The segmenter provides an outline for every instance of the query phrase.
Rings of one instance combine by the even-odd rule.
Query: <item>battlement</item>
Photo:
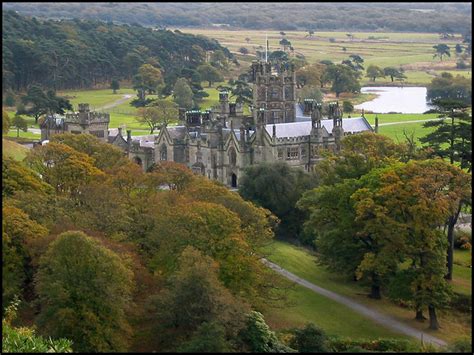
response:
[[[309,141],[309,136],[299,136],[297,137],[288,137],[276,138],[276,143],[279,144],[299,144],[304,143]]]
[[[66,113],[65,118],[65,122],[68,123],[91,124],[90,123],[110,123],[110,114],[106,113],[90,111],[89,104],[85,103],[80,103],[78,106],[78,112],[70,113]]]

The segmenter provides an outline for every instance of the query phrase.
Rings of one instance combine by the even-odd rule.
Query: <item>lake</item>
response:
[[[427,87],[363,87],[361,90],[362,93],[373,93],[378,95],[378,97],[374,99],[355,106],[356,109],[362,109],[376,113],[387,113],[391,112],[404,113],[422,113],[430,109],[430,106],[427,104],[426,99]]]

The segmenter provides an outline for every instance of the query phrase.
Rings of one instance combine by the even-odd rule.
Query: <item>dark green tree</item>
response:
[[[304,328],[300,329],[295,329],[292,331],[293,337],[288,345],[293,348],[297,350],[301,353],[313,353],[328,352],[329,350],[327,344],[328,340],[326,335],[323,330],[319,328],[312,323],[308,323]]]
[[[337,98],[343,92],[347,92],[356,93],[360,92],[360,84],[357,78],[356,72],[348,66],[341,64],[331,65],[327,66],[324,76],[326,77],[326,80],[332,83],[331,90],[336,93]]]
[[[268,163],[251,166],[246,169],[240,185],[239,192],[243,198],[247,199],[273,212],[282,221],[277,230],[277,232],[280,236],[304,238],[301,234],[301,226],[305,216],[301,211],[295,209],[295,205],[305,190],[315,187],[316,183],[310,174],[300,170],[293,169],[287,164],[283,162],[276,163]],[[311,245],[311,240],[306,242]]]
[[[441,62],[444,55],[450,57],[451,55],[449,46],[445,44],[438,44],[432,47],[435,49],[435,53],[432,58],[439,57],[440,59]]]
[[[120,84],[118,80],[117,79],[113,79],[111,82],[111,86],[110,87],[113,91],[114,94],[116,94],[116,91],[120,89]]]
[[[17,137],[19,137],[19,131],[22,130],[23,132],[27,132],[28,128],[27,122],[23,117],[19,115],[15,115],[11,121],[11,126],[16,128],[17,132]]]
[[[223,77],[219,70],[214,67],[213,66],[206,63],[201,65],[197,68],[197,70],[200,75],[202,80],[208,81],[209,87],[211,87],[213,82],[218,82],[223,80]]]

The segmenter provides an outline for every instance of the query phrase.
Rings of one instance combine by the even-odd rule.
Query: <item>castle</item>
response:
[[[312,100],[306,100],[298,103],[296,99],[296,82],[294,68],[290,66],[275,66],[265,62],[252,62],[251,77],[253,85],[253,106],[251,115],[245,115],[242,105],[230,102],[228,93],[224,91],[219,93],[219,106],[213,110],[199,111],[179,111],[180,126],[164,126],[158,134],[132,137],[130,130],[124,137],[122,130],[100,134],[102,138],[113,144],[122,148],[130,158],[146,170],[159,161],[172,161],[184,164],[197,173],[219,181],[232,188],[237,188],[245,167],[264,162],[286,161],[290,166],[308,171],[322,159],[321,154],[322,149],[337,151],[344,136],[365,131],[374,130],[364,117],[342,118],[342,111],[337,102],[323,106]],[[78,125],[85,131],[98,135],[99,123],[106,122],[93,116],[89,128],[80,125],[81,119],[63,121],[67,131],[76,132]]]
[[[78,113],[67,113],[63,116],[54,115],[48,116],[45,119],[40,125],[41,133],[41,141],[49,140],[55,134],[68,132],[73,134],[88,133],[97,136],[100,140],[108,141],[108,126],[110,122],[110,115],[107,113],[91,112],[88,104],[78,104]]]

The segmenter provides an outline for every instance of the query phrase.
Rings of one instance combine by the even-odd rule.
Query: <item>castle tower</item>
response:
[[[296,80],[294,68],[290,65],[282,68],[277,72],[272,70],[272,64],[254,61],[251,68],[252,77],[254,85],[253,91],[254,95],[254,104],[256,109],[265,108],[265,120],[266,124],[276,123],[295,122],[296,118],[295,106],[296,102]]]

